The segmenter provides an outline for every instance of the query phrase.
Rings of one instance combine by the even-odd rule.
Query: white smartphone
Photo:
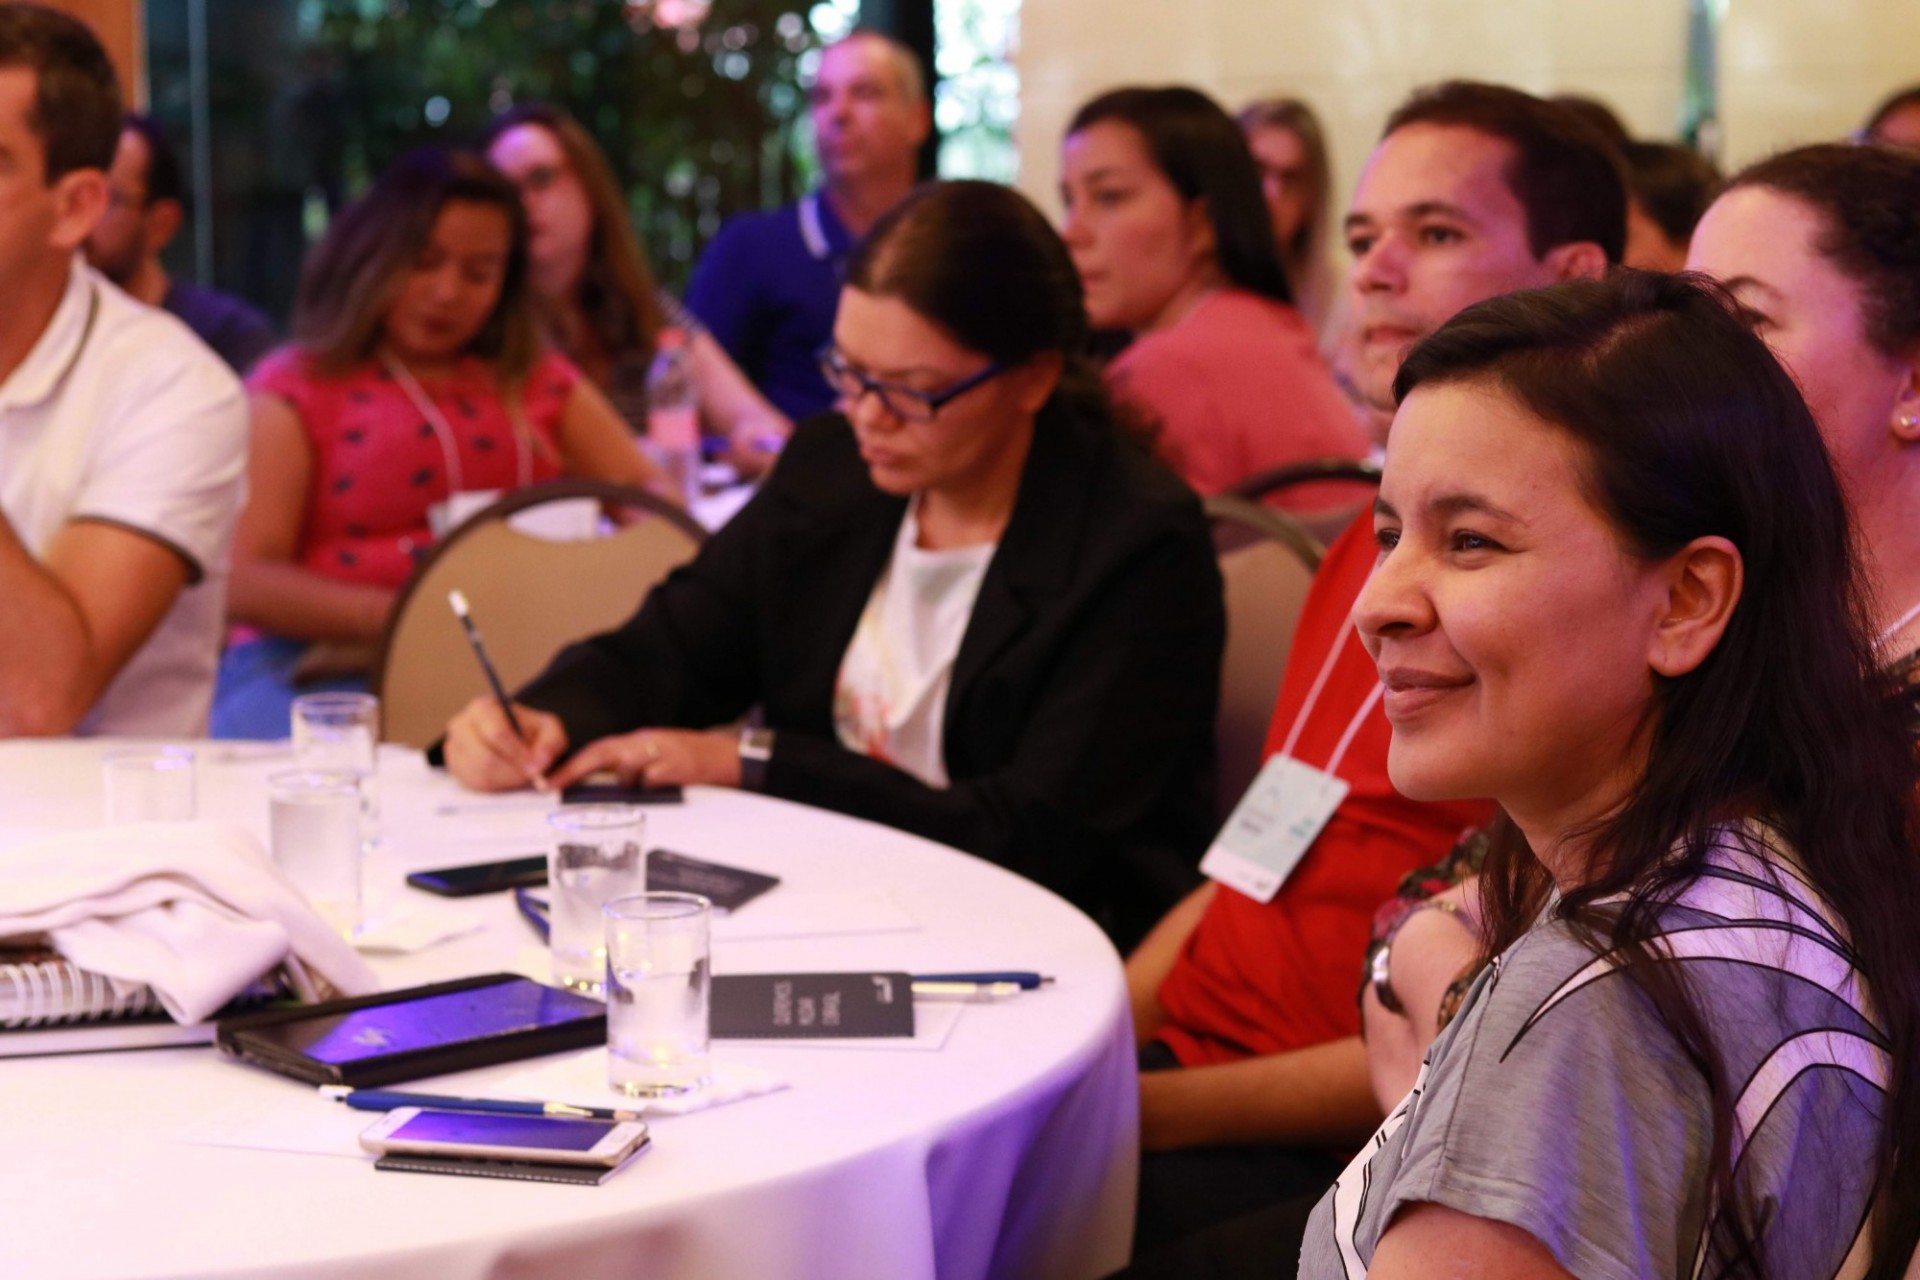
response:
[[[403,1107],[395,1109],[360,1135],[360,1145],[370,1152],[612,1167],[648,1140],[644,1121],[616,1121],[574,1117],[470,1112]]]

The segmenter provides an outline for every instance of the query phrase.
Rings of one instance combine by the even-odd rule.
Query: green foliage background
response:
[[[572,111],[598,139],[627,189],[629,208],[664,284],[677,288],[726,213],[779,203],[808,186],[811,158],[795,127],[804,114],[800,61],[820,43],[797,0],[478,0],[206,0],[217,282],[286,314],[300,254],[340,203],[359,194],[386,163],[413,146],[469,144],[491,115],[516,101],[545,98]],[[187,154],[192,129],[189,0],[148,0],[150,76],[154,108]],[[671,30],[653,20],[702,9],[698,24]]]

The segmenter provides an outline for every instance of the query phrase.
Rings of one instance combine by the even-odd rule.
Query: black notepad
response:
[[[718,912],[731,912],[778,885],[779,878],[761,873],[706,861],[657,847],[647,855],[646,879],[648,890],[692,893],[707,897]]]
[[[911,976],[903,972],[716,975],[711,980],[711,1036],[716,1039],[808,1039],[912,1037],[915,1031]]]
[[[680,804],[685,800],[682,788],[675,786],[650,787],[609,782],[589,782],[577,783],[564,789],[562,793],[562,802],[567,805],[618,803],[642,805]]]

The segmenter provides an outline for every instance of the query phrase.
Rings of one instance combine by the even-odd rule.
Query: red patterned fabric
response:
[[[353,582],[398,588],[414,567],[416,552],[430,545],[427,511],[452,491],[445,453],[435,430],[397,380],[375,361],[341,376],[323,377],[299,349],[286,346],[264,358],[247,380],[250,391],[278,396],[293,407],[305,429],[313,455],[306,517],[296,558],[303,567]],[[565,404],[581,374],[566,358],[548,351],[535,362],[524,388],[524,417],[532,438],[529,450],[520,448],[490,363],[466,357],[449,378],[421,385],[452,431],[460,490],[509,490],[560,475],[557,431]]]

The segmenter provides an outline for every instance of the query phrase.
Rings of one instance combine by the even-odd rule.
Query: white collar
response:
[[[54,314],[23,361],[0,386],[0,410],[36,405],[52,397],[76,364],[93,325],[98,305],[97,276],[76,256],[70,270],[64,294]]]

